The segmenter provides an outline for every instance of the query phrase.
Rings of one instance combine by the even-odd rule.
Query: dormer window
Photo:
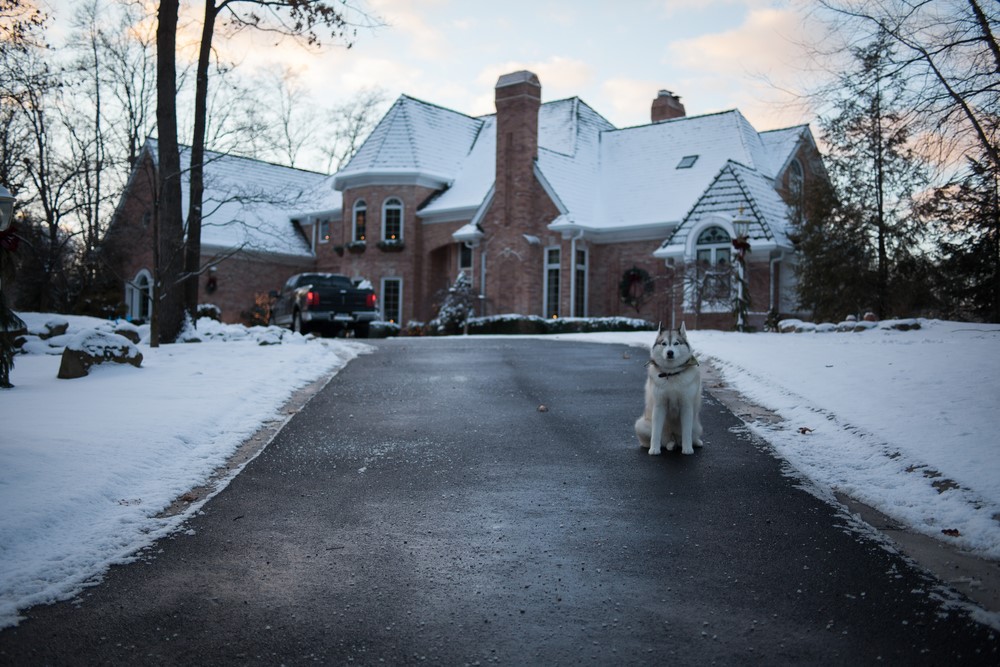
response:
[[[687,169],[692,168],[698,159],[699,155],[689,155],[682,158],[675,169]]]
[[[353,213],[353,223],[352,242],[362,242],[366,240],[366,218],[367,208],[364,200],[359,200],[354,204]]]

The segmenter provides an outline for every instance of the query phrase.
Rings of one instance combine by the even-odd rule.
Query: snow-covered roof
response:
[[[709,225],[721,225],[731,236],[734,232],[731,221],[738,215],[751,221],[748,237],[752,246],[759,249],[792,248],[787,234],[791,218],[789,207],[774,188],[773,180],[761,172],[734,161],[728,161],[719,171],[680,224],[653,255],[663,258],[690,255],[694,236]]]
[[[340,209],[342,195],[332,187],[332,176],[273,164],[254,159],[206,151],[204,169],[203,217],[201,239],[203,248],[223,251],[236,249],[295,256],[311,256],[312,252],[306,240],[294,231],[289,222],[291,218],[311,212],[334,212]],[[190,183],[187,167],[190,160],[190,148],[182,145],[180,159],[185,172],[182,178],[182,211],[187,217]],[[146,146],[155,160],[158,143],[148,138]]]
[[[467,155],[485,121],[403,95],[392,106],[347,165],[335,177],[336,188],[342,189],[356,182],[377,183],[381,177],[399,184],[401,178],[408,177],[416,183],[438,187],[449,184],[455,177],[459,165]]]
[[[567,232],[577,229],[608,238],[644,229],[661,239],[677,227],[728,162],[736,162],[766,179],[772,179],[787,163],[808,130],[804,125],[759,134],[737,110],[618,129],[577,97],[541,104],[539,111],[537,177],[559,210],[558,218],[550,222],[553,230]],[[446,184],[443,190],[417,213],[424,222],[470,220],[488,204],[495,178],[496,144],[496,114],[473,119],[403,95],[345,170],[337,175],[337,187],[347,185],[352,174],[374,176],[421,169],[435,161],[441,182]],[[421,158],[419,146],[434,146],[436,152]],[[417,119],[426,132],[420,134]]]

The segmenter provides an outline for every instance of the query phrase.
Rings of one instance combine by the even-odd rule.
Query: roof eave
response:
[[[390,185],[413,185],[435,189],[439,189],[449,187],[453,179],[450,175],[417,170],[383,169],[368,169],[347,173],[340,173],[334,176],[333,185],[334,189],[341,191],[352,187]]]

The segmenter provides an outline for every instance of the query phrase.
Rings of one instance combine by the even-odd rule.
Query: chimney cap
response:
[[[526,70],[519,71],[501,75],[497,81],[496,88],[498,88],[526,83],[536,86],[542,87],[536,74]]]
[[[677,95],[672,91],[665,89],[659,89],[657,97],[667,97],[679,100],[680,96]]]

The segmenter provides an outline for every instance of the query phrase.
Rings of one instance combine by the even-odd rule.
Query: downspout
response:
[[[480,316],[486,316],[486,277],[487,273],[486,248],[486,241],[479,242],[481,267],[480,272],[480,292],[479,297],[481,305],[481,311]]]

